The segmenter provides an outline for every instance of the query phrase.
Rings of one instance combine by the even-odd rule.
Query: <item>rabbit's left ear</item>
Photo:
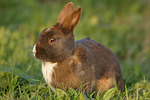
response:
[[[81,13],[81,7],[77,7],[71,14],[66,17],[62,23],[60,23],[64,28],[72,30],[75,28],[79,20]]]

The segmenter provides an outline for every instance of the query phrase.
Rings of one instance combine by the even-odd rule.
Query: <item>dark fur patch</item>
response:
[[[52,27],[49,31],[48,28],[44,29],[38,39],[36,44],[36,48],[37,54],[36,52],[36,57],[41,60],[44,61],[54,62],[61,61],[72,55],[72,53],[74,46],[74,40],[73,31],[72,33],[69,29],[68,31],[62,28],[61,25],[57,24],[53,26],[55,26],[56,27]],[[49,42],[51,38],[57,39],[56,40],[56,42],[51,44],[49,44]]]
[[[67,35],[73,32],[73,29],[68,29],[64,28],[61,24],[57,23],[54,25],[53,26],[58,28],[61,29],[62,33],[66,35]]]

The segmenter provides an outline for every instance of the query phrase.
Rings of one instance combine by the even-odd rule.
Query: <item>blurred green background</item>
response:
[[[91,37],[92,39],[100,42],[112,50],[118,57],[121,64],[122,73],[123,75],[124,83],[130,86],[143,79],[143,78],[150,79],[150,73],[149,75],[150,67],[150,7],[150,0],[69,0],[71,1],[66,0],[0,0],[0,66],[10,67],[14,67],[19,69],[25,73],[33,78],[41,80],[43,76],[41,70],[41,62],[34,58],[32,53],[32,49],[35,42],[37,38],[42,30],[55,24],[60,11],[66,3],[70,2],[70,1],[74,3],[75,7],[82,6],[82,13],[81,18],[75,30],[75,34],[76,40],[83,39],[81,38]]]

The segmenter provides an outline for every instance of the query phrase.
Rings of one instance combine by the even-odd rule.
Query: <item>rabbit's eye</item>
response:
[[[50,39],[50,41],[48,42],[52,43],[56,42],[56,39]]]

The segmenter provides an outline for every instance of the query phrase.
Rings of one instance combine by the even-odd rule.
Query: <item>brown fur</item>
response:
[[[74,39],[73,30],[77,24],[79,20],[81,13],[81,7],[77,7],[74,11],[74,6],[72,3],[68,3],[62,10],[58,18],[58,20],[56,24],[50,28],[45,29],[41,34],[36,44],[36,49],[37,51],[35,56],[40,60],[43,62],[55,62],[58,64],[57,65],[54,69],[52,76],[52,82],[50,83],[49,84],[56,88],[58,88],[71,87],[75,89],[81,87],[79,86],[84,85],[83,87],[86,91],[88,94],[91,90],[94,91],[98,91],[102,90],[102,92],[104,92],[111,88],[115,86],[114,83],[114,78],[116,81],[117,85],[119,89],[122,89],[123,84],[119,61],[118,60],[116,56],[106,47],[100,43],[97,42],[88,38],[87,38],[74,42]],[[54,38],[56,41],[53,43],[49,43],[49,41]]]

